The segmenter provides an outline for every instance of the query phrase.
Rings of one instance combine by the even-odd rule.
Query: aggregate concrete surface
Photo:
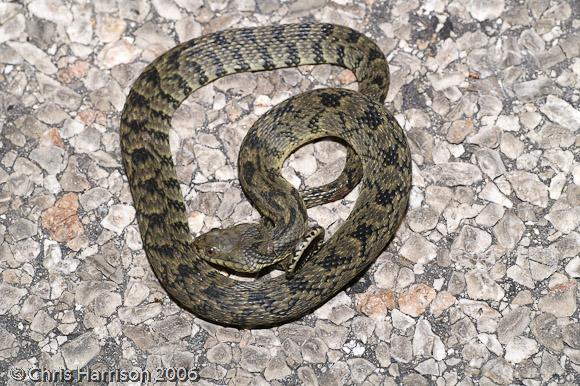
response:
[[[197,376],[179,384],[222,385],[510,385],[580,384],[580,332],[577,283],[580,276],[580,91],[580,3],[575,0],[399,0],[217,0],[24,0],[0,3],[0,384],[34,384],[29,371],[22,383],[14,369],[124,369],[191,368]],[[119,115],[131,83],[147,63],[176,44],[215,30],[298,21],[326,21],[350,26],[372,37],[388,56],[392,77],[387,106],[405,129],[413,154],[413,189],[408,213],[393,242],[358,282],[304,319],[271,330],[240,331],[203,322],[172,303],[154,276],[143,252],[119,149]],[[208,85],[188,99],[174,117],[171,141],[194,233],[259,218],[239,189],[235,160],[243,136],[253,122],[273,105],[290,96],[315,87],[335,86],[357,88],[351,72],[330,66],[311,66],[256,74],[240,74]],[[297,186],[316,186],[333,180],[344,166],[344,148],[327,141],[303,148],[286,162],[285,176]],[[356,189],[343,201],[311,209],[308,213],[331,233],[346,219],[356,197]],[[82,385],[116,384],[84,380]]]

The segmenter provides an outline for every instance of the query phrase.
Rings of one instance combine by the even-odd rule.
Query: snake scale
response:
[[[121,118],[120,133],[122,156],[136,211],[144,249],[154,272],[170,296],[183,307],[203,319],[223,325],[241,328],[262,328],[281,324],[301,317],[317,308],[346,286],[372,263],[392,238],[406,210],[411,184],[411,166],[410,153],[404,133],[394,118],[383,107],[389,84],[389,71],[385,56],[373,41],[350,28],[329,24],[307,23],[235,29],[209,34],[183,43],[164,53],[145,68],[131,88]],[[333,64],[352,70],[358,80],[359,92],[333,88],[320,89],[300,94],[277,105],[259,119],[243,141],[238,162],[240,182],[247,196],[264,218],[259,224],[244,224],[223,230],[213,230],[194,241],[188,226],[186,208],[173,161],[169,141],[172,114],[193,91],[215,80],[233,73],[262,71],[308,64]],[[287,254],[294,244],[314,234],[307,224],[306,208],[343,196],[361,179],[359,196],[347,220],[330,238],[308,251],[296,270],[273,278],[242,281],[223,275],[214,265],[255,272],[276,259],[268,254]],[[328,137],[343,142],[348,146],[347,165],[336,183],[300,193],[280,176],[282,163],[294,151],[305,144]],[[247,268],[243,254],[249,252],[248,264],[259,262],[257,268]],[[326,186],[336,192],[325,192]],[[286,230],[293,236],[285,237]]]

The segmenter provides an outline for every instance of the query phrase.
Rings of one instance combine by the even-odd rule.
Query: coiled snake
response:
[[[373,262],[393,236],[406,210],[411,184],[410,152],[403,131],[392,116],[382,106],[388,90],[389,72],[385,57],[375,43],[350,28],[329,24],[294,24],[264,27],[235,29],[214,33],[180,44],[159,57],[147,67],[134,83],[125,103],[120,126],[122,156],[136,211],[144,248],[155,273],[166,290],[181,306],[202,318],[219,324],[245,328],[268,327],[296,319],[314,310],[342,289]],[[223,230],[213,230],[193,241],[188,225],[186,209],[171,154],[169,132],[173,113],[193,91],[212,81],[230,74],[325,63],[344,67],[353,71],[359,83],[359,92],[342,89],[321,89],[300,94],[277,105],[259,119],[244,139],[238,161],[240,182],[247,196],[264,218],[259,224],[244,224]],[[283,161],[299,147],[321,138],[334,138],[348,145],[347,165],[341,176],[333,183],[299,193],[280,174]],[[325,243],[321,242],[321,227],[307,227],[306,208],[342,197],[360,180],[359,198],[345,223]],[[215,264],[238,271],[256,272],[269,265],[277,265],[287,270],[285,274],[266,280],[242,281],[225,276],[216,269]]]

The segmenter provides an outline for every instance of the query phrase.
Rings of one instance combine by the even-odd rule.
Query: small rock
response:
[[[558,357],[550,353],[549,351],[545,350],[542,355],[542,364],[540,368],[540,372],[542,379],[546,381],[550,379],[554,375],[558,374],[560,375],[565,373],[565,370],[561,367],[560,362]]]
[[[391,356],[396,360],[403,363],[407,363],[411,361],[413,357],[412,344],[412,337],[406,337],[395,334],[393,334],[391,338]]]
[[[562,351],[563,347],[563,341],[560,328],[557,323],[556,317],[547,313],[541,313],[535,317],[530,326],[532,333],[539,343],[553,351],[558,352]]]
[[[315,329],[315,335],[324,341],[327,346],[332,349],[336,350],[341,349],[346,341],[349,331],[350,330],[343,326],[338,326],[331,322],[327,322],[318,320],[316,324]],[[365,320],[369,320],[366,317]]]
[[[506,347],[505,359],[509,362],[514,363],[519,363],[530,357],[538,352],[538,346],[536,341],[532,339],[525,337],[521,336],[517,336],[508,343]]]
[[[111,205],[108,215],[101,221],[101,225],[105,228],[110,230],[120,235],[126,227],[132,222],[135,217],[135,210],[133,206],[121,204]]]
[[[548,202],[548,189],[539,179],[535,174],[523,171],[513,171],[506,174],[508,179],[512,186],[517,196],[523,201],[529,202],[546,209]]]
[[[578,256],[573,259],[569,261],[565,268],[566,273],[571,277],[576,278],[580,278],[580,257]]]
[[[524,149],[524,145],[522,141],[521,141],[511,133],[507,132],[502,133],[501,140],[500,149],[502,153],[511,159],[516,159],[523,153]]]
[[[561,331],[563,340],[571,347],[575,349],[580,349],[580,324],[572,322],[572,323],[566,325],[562,327]]]
[[[98,60],[104,68],[111,68],[121,64],[131,63],[141,55],[141,50],[128,41],[125,37],[112,43],[107,44],[98,55]]]
[[[40,49],[34,45],[30,43],[26,42],[20,42],[10,41],[6,43],[28,62],[35,67],[40,71],[48,75],[56,74],[57,68],[51,61],[50,56]]]
[[[157,303],[151,303],[147,304],[141,305],[134,307],[120,307],[118,310],[119,319],[124,322],[135,325],[139,325],[146,321],[154,318],[161,313],[161,304]]]
[[[576,131],[580,129],[580,112],[574,108],[567,102],[553,95],[549,95],[546,100],[546,103],[539,109],[553,122]]]
[[[349,367],[351,380],[356,384],[362,384],[368,376],[374,372],[376,368],[372,363],[367,360],[363,358],[354,358],[346,360]]]
[[[52,239],[61,242],[67,242],[83,234],[84,230],[83,226],[80,221],[77,213],[78,205],[77,195],[73,193],[68,193],[58,200],[55,203],[52,207],[44,211],[41,216],[42,226],[49,231]]]
[[[492,242],[491,234],[488,233],[478,228],[473,227],[469,225],[462,226],[462,228],[457,238],[453,242],[451,249],[451,254],[456,255],[461,253],[474,254],[479,254],[488,249]]]
[[[302,356],[305,362],[310,363],[322,363],[326,362],[326,355],[328,351],[328,347],[321,339],[317,338],[310,338],[305,341],[301,346]]]
[[[18,304],[20,300],[23,296],[27,294],[26,290],[21,288],[15,287],[3,282],[4,283],[0,283],[0,298],[3,300],[0,304],[0,315],[5,315],[14,305]]]
[[[181,13],[179,9],[173,1],[169,0],[153,0],[152,3],[158,14],[162,17],[168,19],[177,20],[181,18]]]
[[[446,291],[440,291],[437,295],[433,302],[431,303],[430,308],[431,312],[436,318],[440,316],[446,310],[454,304],[455,304],[456,300],[455,296],[451,293]]]
[[[298,378],[305,386],[318,386],[318,381],[315,373],[313,369],[309,367],[305,366],[301,366],[303,367],[298,368],[297,372]]]
[[[467,273],[465,276],[468,294],[471,299],[482,300],[490,300],[499,301],[504,297],[505,293],[503,289],[492,279],[488,272],[476,269]]]
[[[329,320],[339,325],[350,319],[354,316],[355,312],[351,307],[352,301],[344,292],[341,292],[333,298],[315,311],[315,315],[319,318]]]
[[[264,376],[266,380],[271,381],[275,379],[282,379],[288,376],[292,373],[291,369],[287,365],[283,355],[276,355],[269,361],[266,368],[264,372]]]
[[[511,249],[515,248],[515,247],[521,238],[525,229],[525,224],[514,214],[509,212],[494,226],[493,231],[500,245],[506,248]]]
[[[357,310],[369,316],[375,317],[379,317],[387,314],[389,310],[393,310],[396,305],[394,292],[390,289],[378,289],[374,291],[368,291],[358,297]]]
[[[46,19],[58,24],[65,26],[72,22],[72,14],[66,5],[60,0],[33,0],[28,6],[28,8],[32,14],[42,19]]]
[[[445,347],[438,335],[433,333],[431,326],[427,320],[423,319],[416,323],[417,324],[413,338],[413,352],[415,356],[433,357],[437,361],[443,360],[446,356],[446,352]]]
[[[496,19],[501,15],[504,10],[505,6],[504,0],[468,0],[466,7],[469,12],[473,18],[479,21],[490,20]]]
[[[89,190],[82,194],[79,199],[81,205],[86,212],[90,211],[95,209],[106,202],[111,198],[111,194],[107,189],[96,187]]]
[[[504,216],[505,212],[504,207],[495,203],[489,203],[484,209],[476,218],[476,222],[480,225],[488,227],[492,227]]]
[[[460,120],[452,123],[447,132],[446,138],[448,142],[454,144],[458,144],[462,142],[466,137],[474,132],[474,126],[472,120]]]
[[[17,241],[29,238],[35,236],[37,233],[37,225],[33,222],[23,218],[18,219],[8,227],[8,231],[14,240]]]
[[[30,154],[30,158],[33,160],[46,171],[50,174],[58,174],[62,169],[62,165],[64,153],[63,149],[55,146],[41,146],[34,149]]]
[[[230,363],[232,359],[232,352],[229,344],[225,343],[220,343],[210,348],[207,352],[207,358],[210,363],[218,364],[222,365],[226,365]],[[254,355],[251,353],[246,353],[248,357]]]
[[[407,220],[411,229],[415,232],[419,233],[430,230],[434,229],[436,226],[438,221],[439,213],[435,210],[429,206],[425,206],[410,210],[407,214]]]
[[[482,180],[481,170],[476,166],[468,163],[460,162],[449,162],[433,166],[426,171],[431,175],[433,180],[442,185],[447,186],[461,186],[459,185],[470,186]]]
[[[16,336],[5,329],[0,327],[0,359],[4,360],[8,359],[17,355],[19,349]]]
[[[530,309],[526,307],[517,307],[504,315],[500,320],[497,327],[497,331],[498,339],[501,343],[505,344],[511,341],[513,338],[522,334],[528,326],[530,321]]]
[[[550,292],[539,300],[538,307],[541,311],[547,312],[556,316],[557,317],[567,317],[573,315],[577,307],[576,300],[576,284],[574,280],[560,284],[550,288]]]
[[[436,297],[436,291],[432,288],[422,283],[413,285],[399,295],[398,301],[400,311],[410,315],[416,317],[424,313],[426,309]]]
[[[494,382],[501,385],[506,385],[511,383],[513,379],[513,368],[502,358],[494,358],[489,361],[484,365],[483,369],[482,374],[490,379]]]
[[[436,247],[432,243],[428,241],[422,236],[418,234],[414,233],[406,240],[400,251],[400,254],[409,260],[415,263],[425,264],[430,261],[434,259],[437,255],[437,251]]]
[[[57,322],[51,317],[43,310],[39,310],[36,314],[30,325],[31,330],[40,333],[44,335],[48,334],[51,330],[57,326]]]
[[[207,147],[199,145],[194,145],[194,152],[200,169],[203,174],[207,177],[212,177],[219,168],[223,167],[226,163],[226,159],[224,155],[220,150]]]
[[[14,40],[23,33],[26,27],[25,24],[25,17],[21,14],[17,14],[12,18],[0,24],[0,44],[1,44],[7,41]]]
[[[523,100],[533,101],[546,96],[561,94],[561,91],[554,82],[545,76],[540,76],[536,79],[515,83],[513,86],[514,91],[517,96]],[[539,37],[542,45],[544,44],[543,40]],[[543,47],[539,49],[543,52]]]
[[[489,359],[489,352],[485,345],[475,341],[473,341],[466,344],[463,348],[461,352],[462,356],[464,362],[468,363],[470,367],[477,368],[481,368],[485,362]]]
[[[90,184],[85,176],[79,168],[77,158],[73,156],[69,158],[68,166],[62,174],[59,181],[64,191],[75,192],[83,192],[89,188]]]
[[[577,229],[580,225],[580,206],[576,206],[571,208],[566,205],[559,205],[558,201],[550,210],[550,212],[544,217],[553,224],[556,229],[566,234],[570,233],[572,231]]]
[[[482,149],[475,152],[475,157],[482,171],[492,179],[492,180],[504,173],[506,169],[500,156],[498,152],[494,150],[488,149]]]
[[[100,353],[100,347],[99,342],[90,331],[64,344],[61,349],[64,360],[68,369],[80,369],[84,367],[94,358]]]
[[[482,190],[479,195],[482,199],[501,205],[508,208],[512,208],[513,204],[498,188],[495,183],[490,181],[486,184]]]
[[[393,327],[404,332],[405,332],[410,328],[415,325],[415,320],[411,317],[403,313],[397,309],[394,309],[391,314],[391,318]]]
[[[96,33],[102,43],[110,43],[115,41],[119,39],[122,35],[125,30],[126,26],[125,21],[121,19],[115,18],[109,15],[105,15],[97,14],[97,22]]]

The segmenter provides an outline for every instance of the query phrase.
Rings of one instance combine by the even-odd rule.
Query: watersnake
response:
[[[346,286],[372,263],[392,238],[406,210],[411,184],[411,158],[404,132],[393,117],[383,106],[389,84],[389,70],[385,56],[373,41],[353,29],[332,24],[306,23],[234,29],[209,34],[180,44],[160,56],[147,66],[134,83],[127,97],[121,119],[120,136],[123,162],[131,190],[144,249],[154,272],[165,289],[176,302],[200,318],[223,325],[241,328],[262,328],[281,324],[302,317],[317,308]],[[261,71],[315,64],[331,64],[350,69],[358,79],[358,91],[336,88],[319,89],[297,95],[275,106],[256,122],[243,141],[238,160],[239,178],[244,192],[263,217],[258,224],[243,224],[222,230],[213,230],[194,241],[188,226],[186,208],[171,153],[169,135],[173,113],[192,92],[214,80],[235,73]],[[299,192],[281,176],[281,164],[296,149],[313,141],[328,138],[343,142],[348,148],[347,165],[338,180],[325,186]],[[306,208],[343,196],[360,180],[359,195],[348,218],[328,240],[321,242],[320,227],[308,227]],[[223,275],[215,264],[239,271],[257,271],[270,264],[277,264],[288,271],[278,277],[244,281]]]

